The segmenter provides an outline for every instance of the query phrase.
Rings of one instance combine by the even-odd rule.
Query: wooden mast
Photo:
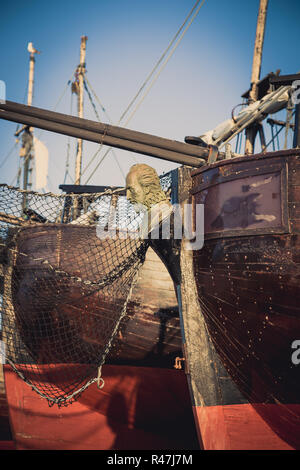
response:
[[[78,117],[83,119],[83,94],[84,82],[85,66],[86,46],[87,36],[82,36],[81,38],[80,59],[80,63],[77,69],[78,77]],[[82,153],[83,141],[80,137],[78,140],[77,149],[76,161],[75,172],[75,184],[80,184],[81,180]]]
[[[33,142],[33,127],[25,127],[23,130],[22,142],[22,146],[20,150],[20,157],[24,157],[23,166],[23,189],[25,190],[30,189],[32,184],[31,179],[32,168],[31,167],[32,154]],[[31,41],[28,45],[28,52],[30,53],[29,68],[28,88],[27,101],[27,105],[32,106],[34,83],[35,61],[35,54],[40,52],[33,47]],[[23,209],[27,206],[26,198],[24,195],[23,204]]]
[[[257,87],[260,76],[262,57],[263,46],[265,30],[266,16],[267,14],[268,0],[260,0],[260,3],[257,21],[256,35],[254,48],[252,69],[251,80],[251,86],[248,103],[250,104],[258,100],[258,89]],[[255,138],[258,130],[258,128],[255,124],[246,129],[246,135],[245,154],[252,154],[254,149]]]

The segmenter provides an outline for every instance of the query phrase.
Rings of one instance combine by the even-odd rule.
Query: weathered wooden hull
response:
[[[174,288],[174,284],[168,271],[164,264],[150,246],[147,251],[145,261],[139,273],[138,280],[133,290],[130,304],[128,317],[124,320],[118,340],[114,345],[113,349],[108,359],[109,363],[147,366],[173,368],[175,364],[176,357],[182,357],[182,340],[177,299]]]
[[[57,336],[64,334],[66,343],[81,341],[83,347],[102,347],[106,337],[100,333],[111,322],[111,331],[114,327],[114,318],[118,319],[127,295],[119,287],[122,283],[122,275],[105,288],[85,284],[86,281],[100,282],[116,266],[128,257],[134,256],[135,244],[124,240],[115,246],[114,241],[98,239],[95,228],[86,227],[55,225],[53,226],[36,226],[23,229],[17,240],[17,252],[12,277],[12,299],[18,327],[21,338],[38,363],[49,362],[49,353],[54,352],[50,362],[76,362],[81,359],[68,354],[68,349],[56,348]],[[152,248],[148,248],[144,264],[140,270],[127,307],[127,314],[122,321],[120,329],[107,358],[108,363],[165,367],[172,368],[176,357],[181,355],[181,336],[177,301],[172,280],[165,266]],[[85,249],[87,239],[91,253]],[[45,266],[42,261],[47,260],[51,267]],[[33,335],[39,334],[38,342]],[[82,282],[75,280],[79,275]]]
[[[208,333],[221,365],[216,367],[216,380],[221,388],[221,394],[217,401],[204,406],[195,403],[195,414],[205,448],[300,448],[300,397],[299,366],[293,358],[295,341],[300,339],[300,171],[299,150],[294,150],[223,161],[193,172],[193,190],[194,203],[205,204],[205,240],[203,248],[193,252],[194,268],[199,301],[207,327]],[[222,377],[227,375],[233,387],[225,386]],[[251,422],[257,430],[256,435],[249,433]],[[232,393],[236,386],[240,393]],[[213,423],[218,424],[219,433]]]

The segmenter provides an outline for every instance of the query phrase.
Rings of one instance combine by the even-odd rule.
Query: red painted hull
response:
[[[49,407],[46,401],[40,397],[7,366],[5,366],[5,379],[10,418],[16,449],[21,450],[29,449],[44,450],[125,450],[184,449],[198,449],[198,443],[185,373],[180,371],[138,367],[114,366],[103,366],[104,389],[99,390],[96,384],[91,385],[72,406],[58,408],[57,406]]]
[[[203,448],[206,450],[298,450],[295,446],[288,444],[286,440],[281,438],[285,431],[290,434],[290,427],[288,423],[287,430],[283,430],[281,422],[280,434],[275,433],[273,429],[269,426],[263,416],[267,413],[271,415],[274,421],[278,418],[278,421],[282,421],[282,407],[272,404],[260,404],[254,405],[249,404],[244,404],[220,406],[201,407],[201,406],[193,407],[194,415],[198,428],[198,432],[202,441]],[[296,416],[300,411],[300,405],[290,405],[285,407],[285,413]],[[298,436],[286,435],[288,442],[292,442]]]
[[[193,172],[193,185],[192,192],[195,204],[204,204],[204,225],[205,241],[202,249],[193,251],[194,270],[199,302],[207,330],[212,360],[216,369],[209,379],[200,375],[195,380],[200,392],[195,398],[195,414],[205,449],[300,449],[299,365],[292,358],[294,341],[300,337],[299,278],[300,271],[299,180],[299,148],[287,151],[221,161]]]
[[[14,441],[0,441],[0,450],[15,450],[15,446],[13,442]]]

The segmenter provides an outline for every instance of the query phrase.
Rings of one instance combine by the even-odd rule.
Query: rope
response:
[[[84,86],[94,110],[97,118],[100,123],[102,121],[101,120],[97,111],[96,106],[92,99],[92,97],[87,86],[87,82],[88,83],[86,79],[84,79]],[[102,141],[99,147],[88,164],[85,168],[81,173],[82,177],[86,171],[91,164],[102,149],[103,147],[103,143]],[[114,157],[118,166],[123,177],[125,180],[125,175],[123,170],[113,149],[111,148]],[[101,107],[104,111],[108,118],[110,123],[111,123],[111,121],[109,117],[104,108],[100,102],[99,98],[98,100],[99,102]],[[105,154],[97,166],[97,169],[101,163],[104,159],[106,155],[107,154]],[[85,184],[91,179],[92,175],[90,177]]]
[[[76,400],[85,389],[95,382],[100,390],[105,384],[102,375],[102,366],[114,344],[127,311],[133,287],[138,277],[138,272],[144,261],[148,244],[138,236],[137,228],[138,217],[127,204],[117,204],[117,197],[112,201],[108,194],[119,194],[120,189],[86,194],[87,200],[82,200],[82,212],[91,204],[96,204],[100,222],[105,230],[110,228],[110,221],[116,229],[109,241],[99,241],[100,236],[94,230],[68,224],[53,223],[48,220],[48,211],[56,221],[60,203],[66,201],[70,207],[74,206],[69,199],[83,198],[83,195],[55,195],[49,199],[50,193],[41,195],[31,190],[9,189],[6,184],[0,184],[0,220],[6,224],[1,226],[0,253],[7,266],[1,303],[2,329],[5,340],[7,361],[22,380],[26,382],[40,397],[46,399],[49,405],[66,406]],[[24,193],[35,219],[24,220],[19,216]],[[31,244],[31,232],[26,232],[26,228],[31,226],[37,229],[36,233],[43,238]],[[52,365],[70,363],[72,367],[59,366],[57,370]],[[126,229],[137,236],[123,236]],[[105,197],[101,201],[97,200],[97,194]],[[31,246],[28,251],[26,239]],[[109,218],[114,211],[114,219]],[[23,300],[19,303],[19,294]]]
[[[277,141],[278,151],[280,147],[278,137],[279,135],[282,131],[284,127],[283,125],[277,132],[277,125],[276,127],[276,131],[275,135],[273,132],[273,128],[271,125],[272,133],[272,137],[266,145],[266,149],[272,142],[273,144],[273,150],[275,150],[275,148],[274,143],[276,137],[277,139]],[[295,113],[295,109],[292,114],[292,117],[294,117]]]
[[[0,165],[0,168],[2,168],[8,159],[15,149],[18,143],[19,142],[15,142],[15,144],[13,146],[4,158]]]
[[[55,403],[59,407],[66,406],[74,401],[74,399],[78,397],[91,385],[96,382],[99,389],[103,388],[105,384],[105,380],[101,377],[102,371],[102,367],[110,350],[121,323],[122,319],[126,316],[128,303],[132,295],[133,289],[137,283],[139,270],[143,263],[143,260],[139,259],[134,278],[133,279],[120,316],[116,324],[104,351],[101,357],[100,364],[98,367],[97,377],[89,380],[80,388],[67,396],[61,397],[52,397],[45,394],[28,379],[24,375],[7,356],[5,361],[10,364],[15,373],[41,397],[47,400],[48,404],[51,408]]]
[[[182,40],[187,31],[196,17],[204,3],[205,0],[202,0],[201,4],[200,4],[189,23],[186,27],[181,36],[171,51],[163,65],[161,67],[159,71],[155,76],[147,90],[125,123],[125,128],[129,122],[140,106],[150,91],[167,64],[175,51]],[[194,9],[199,2],[200,1],[198,1],[194,7]],[[184,26],[182,25],[181,29]]]
[[[200,2],[200,0],[198,0],[187,17],[162,55],[143,84],[140,88],[135,96],[122,114],[117,124],[115,125],[119,125],[146,85],[157,69],[171,47],[176,40],[182,30],[195,9]],[[161,73],[167,64],[180,43],[184,36],[196,17],[204,3],[205,0],[202,0],[201,4],[200,4],[186,27],[183,32],[181,36],[171,51],[166,60],[154,78],[148,89],[135,108],[129,117],[124,125],[126,127],[142,103],[148,94]],[[95,168],[85,183],[86,184],[88,183],[100,165],[111,149],[110,147]]]
[[[94,160],[101,150],[103,146],[103,144],[101,144],[89,162],[80,175],[83,176],[87,170]],[[99,164],[100,164],[106,155],[106,153],[102,158]],[[85,182],[86,185],[90,178]]]
[[[68,80],[66,85],[62,93],[56,103],[53,109],[51,110],[55,111],[60,103],[62,99],[65,94],[67,89],[71,82],[73,76],[76,70],[75,68],[75,70],[72,74],[69,80]],[[41,134],[41,133],[45,131],[42,129],[41,128],[38,134],[37,135],[39,139]]]
[[[95,98],[98,102],[103,112],[104,113],[106,114],[109,120],[110,123],[111,121],[111,120],[106,110],[98,97],[96,93],[92,87],[92,86],[86,77],[85,76],[85,80],[92,92]]]
[[[8,358],[7,360],[10,364],[14,370],[20,377],[26,383],[42,397],[48,401],[49,406],[56,404],[60,407],[69,403],[71,404],[75,397],[80,395],[91,385],[96,382],[99,389],[103,388],[105,384],[104,380],[101,376],[102,372],[102,368],[105,359],[112,345],[115,336],[119,328],[121,321],[126,314],[127,306],[132,294],[133,288],[136,284],[138,277],[139,270],[141,263],[133,280],[119,320],[116,324],[113,333],[107,346],[102,356],[101,363],[98,368],[98,372],[97,377],[92,379],[87,382],[80,388],[71,394],[66,397],[62,398],[53,398],[45,395],[41,391],[25,378],[23,374],[16,368],[12,362]]]
[[[200,0],[198,0],[195,4],[183,23],[179,29],[158,61],[140,88],[135,96],[131,101],[121,116],[118,123],[120,123],[123,119],[139,95],[145,87],[150,79],[153,75],[157,69],[171,47],[176,40],[180,33],[195,9],[200,2]],[[203,0],[195,15],[196,16],[205,0]],[[193,21],[194,17],[192,20]]]
[[[97,111],[96,107],[94,103],[91,95],[87,86],[87,83],[85,79],[83,79],[83,81],[84,87],[87,93],[90,100],[92,106],[94,110],[96,116],[99,122],[101,122],[101,120]]]
[[[101,376],[102,372],[102,365],[98,367],[97,385],[97,386],[99,389],[103,388],[103,387],[105,384],[104,380]],[[101,381],[101,386],[100,383],[100,379]]]
[[[70,149],[70,137],[68,137],[67,144],[67,148],[66,165],[64,179],[63,184],[65,184],[68,175],[69,175],[73,183],[74,181],[74,179],[73,181],[69,172],[69,167]],[[74,114],[73,113],[73,94],[71,91],[71,98],[70,111],[70,115]]]

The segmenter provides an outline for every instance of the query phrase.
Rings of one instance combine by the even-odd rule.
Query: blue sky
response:
[[[67,113],[71,112],[71,92],[67,84],[79,62],[80,39],[82,35],[88,35],[86,60],[87,78],[103,104],[113,124],[117,123],[121,115],[175,34],[194,5],[195,0],[98,0],[72,1],[17,0],[1,4],[1,58],[0,79],[6,82],[7,99],[22,103],[26,101],[29,55],[26,44],[31,41],[42,54],[36,56],[35,83],[33,106],[52,110],[63,93],[57,111]],[[129,128],[181,141],[188,135],[200,135],[230,117],[232,108],[241,102],[241,94],[249,88],[257,16],[259,1],[221,0],[207,0],[170,60],[129,124]],[[269,0],[261,76],[281,68],[281,74],[297,73],[300,69],[299,30],[300,0]],[[164,161],[116,149],[106,157],[88,184],[124,185],[124,177],[131,165],[137,162],[145,162],[155,167],[160,174],[177,166]],[[57,193],[65,172],[68,138],[36,129],[35,133],[49,148],[49,170],[48,189]],[[17,147],[3,165],[4,159],[14,144],[15,123],[0,121],[0,183],[15,184],[19,157]],[[97,149],[97,145],[84,142],[83,170]],[[76,141],[70,139],[70,166],[73,175]],[[85,118],[97,119],[85,94]],[[81,183],[85,183],[95,166],[96,160],[85,173]],[[108,122],[108,117],[97,107],[102,122]],[[76,102],[73,94],[73,114],[76,114]],[[105,152],[105,147],[98,158]]]

